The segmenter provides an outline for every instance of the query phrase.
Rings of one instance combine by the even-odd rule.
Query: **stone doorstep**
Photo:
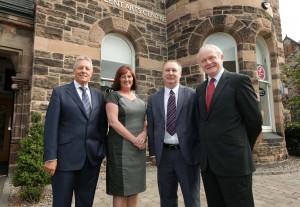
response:
[[[9,196],[10,192],[10,177],[13,176],[9,174],[8,176],[4,176],[0,178],[0,206],[7,206]]]

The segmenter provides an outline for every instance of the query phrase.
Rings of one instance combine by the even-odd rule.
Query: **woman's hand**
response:
[[[142,150],[146,148],[146,143],[143,143],[137,146],[140,150]]]
[[[137,137],[135,141],[134,140],[134,145],[140,149],[145,149],[146,146],[147,134],[145,131],[142,131]]]

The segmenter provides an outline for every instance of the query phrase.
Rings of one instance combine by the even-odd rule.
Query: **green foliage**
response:
[[[300,121],[300,52],[296,52],[292,57],[286,59],[288,63],[289,64],[283,64],[281,67],[283,73],[282,80],[283,82],[290,90],[287,102],[287,106],[291,111],[292,115],[292,119],[295,121]]]
[[[39,185],[41,186],[37,186],[31,187],[33,186],[27,186],[26,189],[22,189],[19,193],[19,196],[22,200],[27,201],[39,201],[41,197],[44,187],[43,185]]]
[[[285,136],[287,148],[289,152],[289,154],[294,155],[300,155],[300,122],[296,123],[288,123],[285,129]]]
[[[44,129],[43,124],[41,120],[41,115],[38,113],[33,113],[31,119],[32,124],[29,129],[29,133],[28,137],[24,138],[20,141],[20,149],[18,152],[18,158],[15,171],[13,177],[12,182],[14,186],[21,186],[21,190],[19,195],[22,200],[31,201],[39,201],[42,195],[45,185],[50,184],[50,176],[46,172],[43,167],[43,133]]]

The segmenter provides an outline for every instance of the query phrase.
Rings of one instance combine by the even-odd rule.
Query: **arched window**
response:
[[[225,69],[231,72],[238,72],[237,52],[236,43],[233,37],[225,33],[220,33],[215,33],[209,36],[204,42],[204,44],[213,44],[217,46],[223,51],[224,59],[223,65]]]
[[[103,91],[107,88],[111,87],[115,74],[119,67],[123,65],[127,65],[130,66],[134,71],[135,69],[135,52],[133,47],[131,43],[123,36],[119,34],[112,33],[107,35],[103,38],[101,50],[101,87]]]
[[[273,103],[272,98],[273,100],[272,89],[272,85],[270,67],[270,63],[269,52],[266,44],[263,38],[259,37],[257,37],[256,42],[256,56],[257,66],[258,78],[259,86],[260,102],[260,107],[263,119],[263,125],[262,127],[264,132],[272,132],[273,130],[274,123],[272,122],[273,118]]]

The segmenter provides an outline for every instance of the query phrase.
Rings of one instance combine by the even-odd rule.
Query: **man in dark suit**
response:
[[[100,92],[88,87],[88,83],[93,74],[93,68],[91,59],[85,56],[77,57],[73,70],[74,82],[58,87],[53,90],[46,117],[44,136],[44,169],[51,175],[51,179],[53,198],[53,207],[66,207],[71,206],[73,191],[75,196],[75,205],[79,207],[92,207],[94,196],[102,160],[105,156],[105,142],[108,126],[105,108],[105,102],[104,97]]]
[[[200,207],[200,181],[199,158],[197,155],[199,142],[196,133],[196,128],[194,124],[194,113],[195,91],[187,87],[180,85],[179,82],[181,76],[182,66],[176,61],[172,60],[165,63],[162,70],[162,76],[165,86],[163,89],[153,94],[149,97],[147,109],[148,134],[149,146],[149,152],[153,165],[157,165],[158,174],[158,185],[161,203],[161,207],[174,207],[178,206],[177,190],[179,181],[183,193],[184,201],[186,207]],[[171,95],[176,104],[169,106]],[[173,109],[171,112],[169,109]]]
[[[196,89],[196,104],[200,139],[201,147],[199,156],[200,156],[201,173],[207,198],[208,206],[213,207],[246,207],[254,206],[254,201],[252,191],[252,174],[255,170],[252,155],[252,150],[258,137],[261,132],[262,119],[256,95],[252,86],[251,80],[248,76],[236,73],[231,73],[223,68],[223,63],[224,57],[222,51],[214,45],[204,45],[199,51],[197,58],[202,69],[208,77],[208,80],[200,84]]]

